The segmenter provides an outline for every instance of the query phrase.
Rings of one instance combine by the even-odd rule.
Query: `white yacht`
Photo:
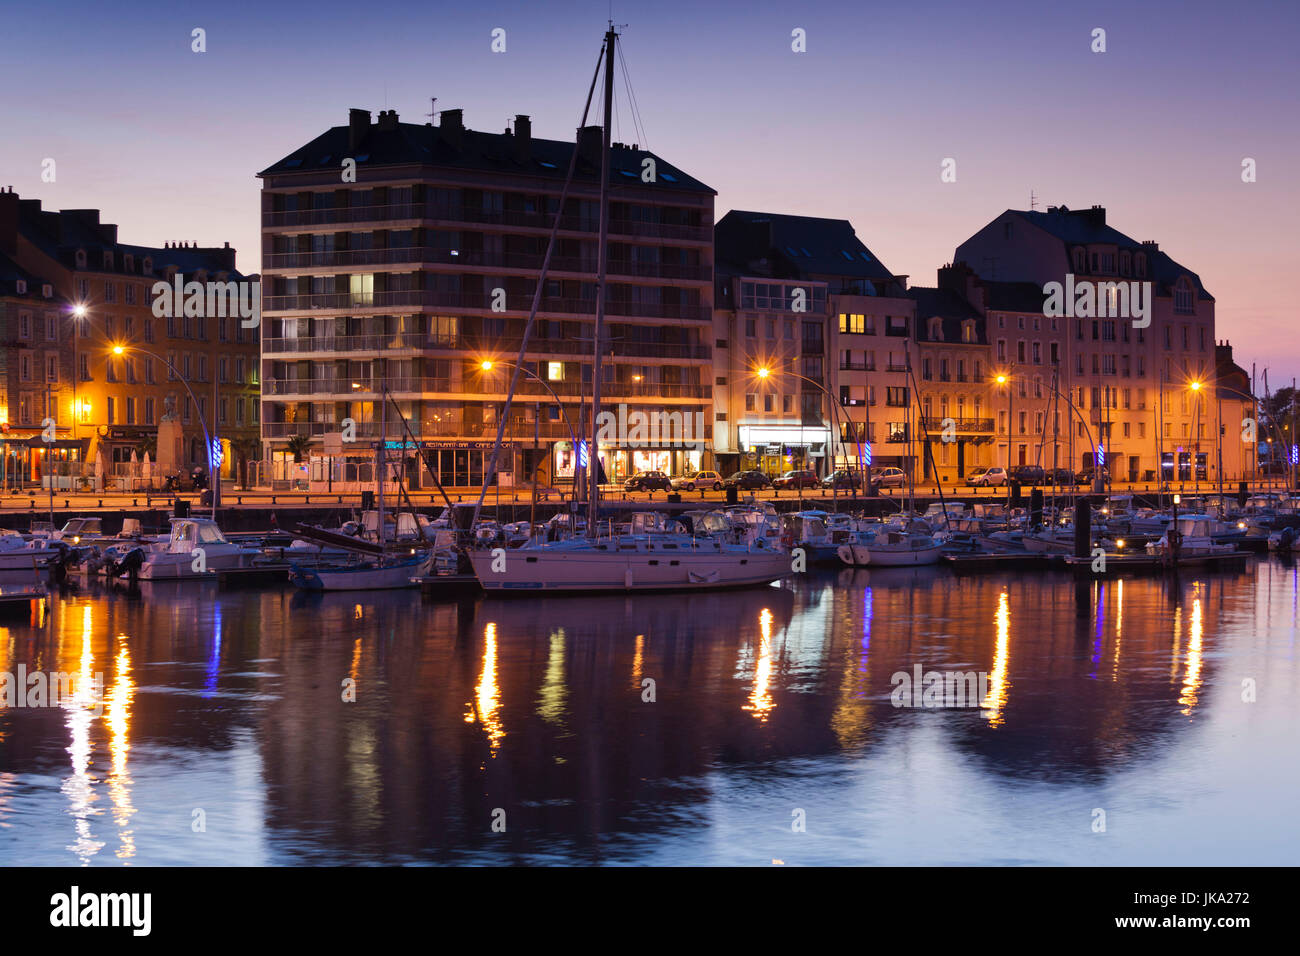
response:
[[[190,579],[209,577],[216,572],[251,567],[255,559],[261,556],[261,551],[230,542],[212,519],[192,518],[171,518],[171,532],[167,539],[153,544],[144,553],[138,572],[140,579],[148,581]]]
[[[51,546],[47,540],[38,538],[30,541],[16,531],[0,529],[0,571],[43,570],[59,560],[63,554],[63,550],[57,546]]]

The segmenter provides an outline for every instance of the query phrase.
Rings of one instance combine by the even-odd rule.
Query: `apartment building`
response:
[[[994,464],[994,425],[990,379],[989,350],[984,313],[971,302],[980,302],[976,277],[967,268],[941,267],[936,287],[913,286],[907,291],[915,304],[916,359],[913,366],[919,392],[919,426],[917,435],[920,476],[925,481],[957,482],[976,469]]]
[[[174,405],[183,434],[179,467],[208,466],[204,427],[222,443],[223,477],[235,477],[245,456],[257,457],[258,376],[256,330],[244,328],[239,318],[196,315],[155,316],[154,284],[245,280],[235,267],[235,251],[228,246],[201,248],[194,244],[169,243],[160,248],[121,243],[116,225],[101,222],[98,209],[44,210],[40,201],[0,192],[0,253],[26,275],[26,302],[14,302],[5,335],[9,384],[0,416],[9,426],[7,462],[11,478],[21,471],[23,480],[37,480],[47,462],[86,466],[102,455],[108,473],[152,448],[160,419]],[[56,442],[43,442],[41,424],[48,417],[56,422]],[[23,457],[12,446],[27,441],[31,451]]]
[[[1210,385],[1215,379],[1214,300],[1197,275],[1161,251],[1156,241],[1136,241],[1107,224],[1103,206],[1078,211],[1055,205],[1044,211],[1007,210],[956,248],[955,262],[967,265],[979,277],[995,375],[1003,378],[995,397],[999,464],[1050,464],[1061,453],[1074,468],[1087,467],[1101,456],[1116,480],[1202,481],[1217,478],[1215,451],[1221,411]]]
[[[401,123],[396,111],[353,110],[347,124],[326,131],[262,172],[263,294],[263,438],[273,456],[283,458],[293,434],[321,442],[350,425],[356,443],[342,446],[347,463],[367,463],[382,429],[387,395],[389,439],[399,439],[399,413],[444,485],[478,485],[484,477],[557,211],[559,229],[496,471],[522,481],[537,469],[543,481],[570,482],[575,470],[574,434],[589,434],[598,257],[601,130],[588,126],[571,142],[532,137],[530,117],[519,115],[504,133],[466,129],[461,110],[442,110],[438,126]],[[665,414],[679,423],[669,436],[634,427],[598,450],[610,480],[649,468],[680,472],[703,466],[712,418],[713,190],[651,152],[621,143],[612,145],[602,408],[628,421]],[[559,201],[575,149],[577,169],[563,210]],[[407,450],[408,477],[419,485],[423,468]],[[692,430],[690,442],[679,439],[683,424]]]
[[[911,394],[906,380],[908,332],[913,304],[903,295],[907,277],[893,275],[859,239],[848,221],[734,210],[720,220],[716,232],[717,273],[715,332],[714,450],[724,470],[757,468],[773,475],[785,470],[808,468],[823,474],[838,466],[858,467],[869,455],[871,436],[880,434],[882,445],[874,450],[875,464],[901,464],[906,456],[905,408]]]

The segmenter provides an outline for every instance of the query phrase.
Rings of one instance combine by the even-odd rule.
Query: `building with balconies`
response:
[[[944,484],[956,482],[978,467],[992,465],[994,433],[988,381],[988,347],[984,316],[969,303],[965,283],[969,270],[939,269],[939,283],[935,288],[914,286],[908,291],[915,304],[916,356],[913,367],[917,382],[920,413],[916,438],[921,475],[926,482],[933,481],[936,475]]]
[[[97,209],[47,210],[40,201],[0,191],[0,255],[25,272],[25,298],[8,308],[4,334],[10,372],[7,393],[0,400],[0,422],[5,423],[5,475],[11,480],[38,482],[48,473],[57,473],[59,487],[77,488],[76,479],[93,475],[95,461],[102,458],[102,479],[112,488],[114,476],[133,474],[146,451],[158,463],[157,432],[169,404],[175,407],[182,434],[171,468],[209,467],[205,431],[220,443],[222,477],[244,478],[244,461],[257,458],[259,394],[256,331],[235,314],[204,314],[207,308],[177,309],[165,319],[154,312],[156,283],[167,283],[256,281],[237,272],[235,249],[176,242],[157,247],[122,243],[115,224],[101,222]],[[42,423],[54,419],[56,440],[44,441]]]
[[[979,275],[983,299],[975,306],[986,315],[994,373],[1007,377],[998,397],[999,464],[1040,464],[1050,468],[1064,441],[1064,465],[1089,468],[1099,445],[1110,473],[1117,480],[1148,481],[1160,474],[1168,481],[1214,480],[1217,474],[1215,450],[1221,412],[1208,385],[1216,379],[1214,300],[1196,275],[1160,250],[1156,242],[1137,242],[1107,224],[1104,207],[1076,210],[1053,206],[1044,211],[1007,210],[956,248],[956,259]],[[1065,311],[1049,307],[1049,283],[1061,284]]]
[[[263,439],[272,458],[285,458],[293,434],[321,440],[350,424],[356,444],[343,446],[345,459],[370,460],[388,396],[389,438],[399,439],[399,413],[444,485],[481,484],[558,212],[558,233],[506,429],[497,472],[554,481],[572,480],[575,456],[571,433],[589,434],[599,226],[600,128],[583,128],[576,143],[534,138],[526,115],[501,134],[465,129],[460,110],[443,110],[439,126],[400,123],[396,112],[350,111],[348,125],[332,128],[263,171]],[[712,414],[713,190],[655,155],[635,145],[612,145],[601,409],[615,413],[677,414],[703,432],[682,443],[675,436],[621,436],[599,451],[610,479],[648,468],[680,473],[703,466]],[[559,198],[576,148],[576,172],[563,210]]]
[[[882,436],[875,452],[878,464],[900,464],[905,456],[906,344],[912,309],[903,293],[907,277],[893,275],[859,239],[848,221],[733,210],[720,220],[716,232],[718,267],[715,317],[715,354],[714,449],[725,469],[755,468],[770,473],[806,467],[825,474],[836,465],[857,466],[864,458],[869,433]]]

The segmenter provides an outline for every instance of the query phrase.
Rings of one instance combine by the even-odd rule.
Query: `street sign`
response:
[[[326,456],[341,456],[343,453],[342,431],[324,432],[323,439],[324,452]]]

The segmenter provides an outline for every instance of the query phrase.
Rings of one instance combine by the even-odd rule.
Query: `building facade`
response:
[[[715,316],[715,449],[723,469],[758,469],[770,474],[805,468],[823,475],[837,467],[860,468],[874,456],[875,465],[902,464],[908,459],[906,409],[912,393],[907,381],[907,344],[913,308],[905,294],[906,277],[893,275],[859,239],[848,221],[733,210],[720,220],[716,232],[718,281]]]
[[[1104,207],[1073,211],[1061,205],[1045,212],[1008,210],[957,247],[955,261],[967,265],[982,281],[989,340],[993,348],[992,371],[1001,395],[995,395],[999,464],[1050,464],[1063,454],[1072,468],[1088,468],[1100,457],[1115,481],[1213,482],[1218,476],[1217,443],[1221,411],[1212,387],[1215,377],[1214,300],[1197,275],[1162,252],[1156,242],[1137,242],[1107,224]]]
[[[236,478],[245,458],[257,458],[258,375],[256,334],[237,317],[175,314],[172,318],[155,315],[155,284],[246,280],[235,270],[235,250],[174,243],[158,248],[121,243],[115,225],[100,222],[99,210],[44,210],[40,201],[0,192],[0,253],[28,274],[27,289],[48,289],[52,294],[13,304],[5,338],[9,373],[7,404],[0,412],[10,428],[6,446],[27,440],[33,449],[23,470],[15,455],[6,455],[11,483],[39,481],[47,463],[66,478],[89,477],[91,464],[101,457],[105,476],[125,471],[134,454],[138,463],[149,450],[156,462],[157,425],[171,407],[183,426],[179,468],[208,467],[204,430],[222,443],[222,476]],[[42,421],[55,421],[56,441],[44,442]]]
[[[316,442],[312,480],[362,478],[383,428],[396,440],[404,427],[424,449],[423,459],[406,450],[408,477],[419,487],[427,461],[443,485],[479,486],[488,466],[510,377],[523,364],[496,473],[563,484],[573,479],[577,440],[589,434],[599,241],[600,129],[584,128],[575,143],[533,138],[529,117],[519,116],[504,134],[465,129],[460,110],[443,110],[439,126],[401,123],[395,112],[350,111],[348,126],[334,127],[261,173],[263,249],[262,436],[272,458],[286,458],[294,434]],[[602,408],[615,419],[599,455],[610,480],[647,469],[681,472],[707,465],[712,406],[713,190],[637,145],[612,144],[606,314],[602,353]],[[520,349],[557,211],[560,228],[522,363]],[[559,200],[576,149],[576,172],[563,211]],[[354,440],[331,439],[331,461],[324,460],[324,441],[337,434]],[[352,181],[340,167],[346,160],[356,166]]]

